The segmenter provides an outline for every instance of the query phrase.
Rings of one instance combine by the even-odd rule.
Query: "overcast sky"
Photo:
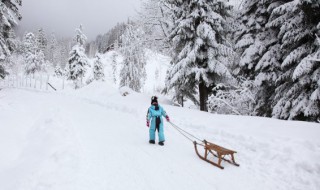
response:
[[[97,35],[105,33],[119,22],[123,22],[127,20],[128,17],[134,17],[140,8],[140,0],[23,0],[22,3],[21,11],[23,18],[19,25],[19,29],[18,34],[21,35],[26,31],[30,32],[31,31],[36,32],[39,28],[43,28],[47,34],[54,32],[57,36],[64,37],[73,37],[75,33],[75,28],[82,24],[84,28],[84,32],[90,40],[94,40]],[[232,4],[237,4],[241,0],[231,0]]]
[[[23,4],[21,8],[21,11],[23,18],[19,25],[19,34],[23,33],[26,31],[35,31],[39,28],[43,27],[47,34],[55,32],[57,36],[73,37],[75,33],[75,28],[82,24],[83,24],[85,34],[86,34],[91,41],[99,34],[105,33],[111,28],[119,22],[126,21],[128,17],[135,16],[140,7],[140,0],[22,0]]]

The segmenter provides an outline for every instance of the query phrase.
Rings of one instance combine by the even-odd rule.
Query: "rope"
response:
[[[195,139],[196,139],[202,142],[202,141],[204,141],[199,138],[184,130],[171,122],[169,122],[171,125],[181,131],[182,131]]]
[[[203,146],[204,145],[200,144],[196,141],[195,141],[191,139],[193,138],[199,141],[201,142],[204,141],[200,139],[188,132],[179,127],[171,122],[169,122],[179,133],[189,140],[194,143],[195,142],[199,145]],[[192,138],[190,138],[191,136]]]
[[[179,128],[178,128],[174,125],[171,123],[170,123],[179,133],[192,142],[194,142],[194,140],[193,140],[189,137],[180,131]]]

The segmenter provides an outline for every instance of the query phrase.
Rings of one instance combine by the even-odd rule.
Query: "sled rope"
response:
[[[184,130],[173,123],[171,122],[169,122],[178,132],[193,143],[197,143],[198,145],[205,146],[196,142],[198,141],[196,141],[192,139],[193,138],[201,142],[203,141],[190,133]]]

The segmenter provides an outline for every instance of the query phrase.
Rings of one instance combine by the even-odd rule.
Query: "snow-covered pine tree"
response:
[[[31,32],[29,32],[25,34],[23,40],[23,51],[24,53],[31,52],[35,52],[37,49],[37,45],[35,35]]]
[[[57,48],[58,43],[56,37],[54,33],[52,33],[50,37],[50,39],[48,45],[48,51],[51,52],[50,59],[51,62],[53,62],[53,57],[54,57],[53,53]]]
[[[46,52],[47,45],[48,41],[45,34],[44,30],[41,28],[40,30],[39,28],[36,38],[36,40],[38,48],[44,53]]]
[[[24,51],[25,65],[25,73],[29,75],[29,74],[33,74],[36,72],[43,70],[43,67],[45,62],[45,58],[43,53],[39,48],[37,45],[36,38],[34,34],[30,32],[31,33],[27,33],[24,37],[23,43],[24,45]]]
[[[275,106],[272,113],[273,117],[284,119],[311,121],[320,121],[320,95],[319,91],[320,71],[320,63],[311,59],[319,57],[319,47],[317,43],[316,35],[319,35],[320,23],[320,0],[290,0],[273,10],[268,26],[268,27],[278,29],[279,31],[277,35],[281,45],[279,48],[282,54],[282,60],[281,67],[283,72],[277,81],[277,87],[275,93],[274,104]]]
[[[236,75],[240,74],[245,77],[249,79],[254,80],[256,75],[255,71],[255,67],[261,58],[261,54],[266,52],[265,44],[269,46],[268,40],[276,38],[274,35],[270,37],[270,32],[264,28],[271,14],[267,10],[270,4],[270,1],[248,0],[244,0],[242,7],[237,17],[237,21],[239,24],[237,31],[235,33],[236,48],[241,57],[240,63],[238,68],[234,71]]]
[[[0,0],[0,78],[4,78],[7,73],[5,70],[4,65],[4,60],[5,60],[7,56],[9,56],[14,49],[15,44],[14,41],[14,36],[15,38],[13,27],[18,24],[17,23],[16,18],[19,20],[22,18],[19,12],[19,8],[18,7],[22,5],[22,0]]]
[[[84,35],[83,30],[83,26],[81,25],[80,24],[79,28],[76,29],[76,35],[74,39],[75,42],[80,46],[84,47],[85,43],[86,43],[87,39],[86,35]]]
[[[143,48],[143,39],[144,33],[136,24],[132,23],[128,23],[127,29],[121,37],[122,42],[122,46],[120,50],[124,57],[123,63],[123,67],[120,74],[120,87],[127,86],[135,91],[140,92],[145,80],[146,74],[145,67],[146,63],[145,52]]]
[[[116,85],[117,81],[117,60],[118,56],[117,52],[113,52],[112,55],[111,60],[112,58],[112,64],[111,62],[112,66],[112,72],[113,80]]]
[[[76,89],[81,87],[83,83],[83,78],[86,71],[86,67],[90,64],[88,64],[88,59],[85,53],[84,45],[86,41],[87,37],[83,34],[82,24],[80,27],[76,29],[76,35],[74,39],[76,43],[73,47],[70,53],[70,55],[68,63],[68,71],[69,71],[68,75],[68,79],[74,81],[75,87]]]
[[[102,59],[100,54],[98,52],[95,57],[93,68],[93,73],[95,81],[96,80],[100,80],[104,81],[104,76],[105,78],[104,71],[104,66],[101,59]]]
[[[246,79],[255,81],[255,86],[253,87],[257,90],[256,97],[257,103],[255,107],[255,114],[262,116],[267,116],[271,117],[272,109],[272,104],[271,104],[276,86],[276,80],[280,74],[281,58],[280,42],[277,37],[277,28],[270,28],[266,27],[273,9],[283,3],[283,1],[271,0],[266,0],[262,1],[256,0],[244,0],[242,6],[242,8],[237,18],[239,25],[238,29],[235,34],[236,48],[240,56],[240,64],[235,68],[234,73],[235,75],[246,78]]]
[[[64,72],[60,66],[61,65],[57,65],[55,68],[55,72],[54,70],[55,74],[55,76],[60,77],[62,77],[64,74]]]
[[[167,0],[165,1],[172,11],[171,13],[174,24],[169,36],[169,40],[173,43],[173,64],[168,73],[166,85],[168,89],[178,88],[185,91],[199,89],[200,110],[208,111],[207,102],[210,91],[215,85],[222,82],[227,78],[232,77],[226,65],[228,61],[226,57],[233,53],[225,37],[228,30],[226,19],[229,15],[229,7],[225,1],[221,0],[210,1],[212,0],[187,0],[183,1],[179,0]]]

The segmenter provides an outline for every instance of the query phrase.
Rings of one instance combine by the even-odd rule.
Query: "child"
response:
[[[147,119],[147,127],[149,127],[150,125],[150,119],[151,121],[151,128],[150,126],[149,133],[150,138],[149,143],[151,144],[155,144],[155,134],[156,130],[158,131],[159,141],[159,145],[163,146],[165,141],[163,125],[163,121],[161,116],[165,117],[168,122],[170,121],[169,117],[166,113],[164,109],[158,104],[158,99],[156,96],[152,96],[151,101],[151,105],[149,109],[148,108]]]

